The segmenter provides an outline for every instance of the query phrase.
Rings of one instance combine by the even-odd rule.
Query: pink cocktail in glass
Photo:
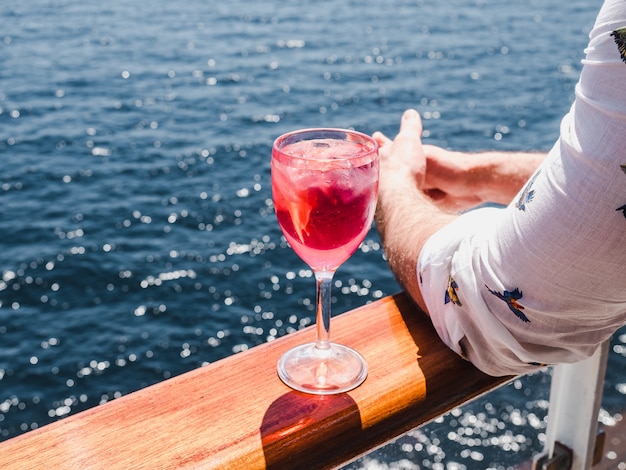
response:
[[[315,342],[299,346],[284,354],[278,363],[278,374],[286,384],[297,390],[318,394],[340,393],[350,390],[362,383],[367,375],[367,364],[360,354],[350,348],[330,342],[330,297],[332,280],[335,270],[350,257],[362,242],[372,223],[377,196],[378,176],[378,149],[374,139],[358,132],[340,129],[308,129],[285,134],[275,141],[272,150],[272,192],[277,218],[285,237],[293,249],[315,272],[317,288],[317,337]]]

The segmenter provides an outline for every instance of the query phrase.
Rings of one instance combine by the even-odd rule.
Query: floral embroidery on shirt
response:
[[[625,218],[626,218],[626,204],[625,204],[620,207],[617,208],[616,211],[622,211]],[[626,174],[626,165],[620,165],[621,170]]]
[[[459,286],[451,275],[449,278],[447,287],[444,298],[444,304],[451,302],[456,305],[462,306],[457,294],[456,290]]]
[[[538,170],[527,183],[518,200],[515,204],[515,207],[522,211],[526,211],[526,204],[530,203],[533,199],[535,194],[535,190],[531,189],[534,182],[538,175],[540,174],[541,170]]]
[[[620,55],[621,59],[626,63],[626,27],[623,27],[612,32],[610,36],[613,36],[618,48]]]
[[[517,287],[512,291],[508,291],[506,290],[502,293],[495,291],[491,289],[485,285],[485,286],[489,291],[491,293],[500,299],[506,302],[509,309],[521,320],[527,323],[531,321],[526,317],[522,311],[525,307],[520,304],[517,301],[522,298],[522,293]]]

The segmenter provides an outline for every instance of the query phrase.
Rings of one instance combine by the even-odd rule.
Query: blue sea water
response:
[[[461,149],[548,149],[558,136],[559,122],[571,103],[587,36],[601,2],[577,0],[507,2],[503,0],[371,0],[269,1],[100,2],[31,0],[0,5],[0,283],[0,440],[4,440],[309,325],[313,320],[313,275],[285,243],[274,217],[270,188],[269,159],[271,141],[283,132],[307,126],[351,127],[366,133],[382,130],[393,137],[402,110],[414,106],[423,114],[426,142]],[[542,449],[550,372],[542,372],[519,380],[436,421],[347,466],[352,469],[421,468],[445,469],[510,468]],[[337,314],[399,290],[385,262],[376,232],[372,230],[359,251],[337,272],[332,306]],[[612,342],[602,418],[606,421],[618,419],[624,407],[626,331],[619,331]]]

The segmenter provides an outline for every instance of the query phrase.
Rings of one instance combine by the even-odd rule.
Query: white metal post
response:
[[[596,435],[598,427],[598,415],[601,403],[606,366],[610,341],[606,340],[591,357],[581,362],[573,364],[562,364],[554,367],[551,385],[549,410],[544,453],[551,459],[554,455],[557,441],[572,450],[571,470],[587,470],[591,468]]]

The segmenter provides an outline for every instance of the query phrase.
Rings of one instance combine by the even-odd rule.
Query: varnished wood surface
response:
[[[509,379],[486,376],[451,352],[440,342],[429,321],[402,293],[334,317],[331,326],[332,339],[359,350],[369,363],[369,375],[364,384],[351,392],[333,396],[314,396],[292,391],[278,379],[275,366],[278,359],[288,347],[314,340],[314,329],[306,329],[136,392],[9,440],[0,444],[0,470],[52,468],[67,469],[154,469],[192,468],[213,469],[311,469],[336,467],[430,420],[464,402],[504,383]]]

